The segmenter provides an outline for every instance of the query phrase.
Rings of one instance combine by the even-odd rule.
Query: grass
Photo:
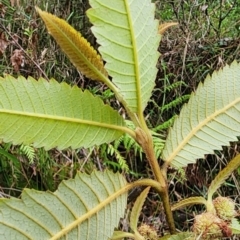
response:
[[[195,90],[199,82],[215,70],[234,60],[240,60],[239,51],[240,22],[235,20],[239,14],[239,3],[235,1],[235,6],[222,7],[216,2],[212,1],[204,11],[205,1],[199,1],[199,5],[193,5],[191,0],[183,1],[166,1],[155,1],[157,8],[156,15],[162,21],[177,21],[180,25],[168,30],[163,37],[160,48],[159,70],[153,95],[145,111],[148,123],[156,133],[161,134],[160,139],[164,139],[168,130],[183,104],[187,102],[190,93]],[[50,36],[34,10],[34,4],[65,19],[84,35],[93,45],[97,45],[90,31],[90,25],[84,13],[89,6],[87,1],[55,1],[22,1],[20,5],[11,6],[10,1],[5,0],[1,2],[6,8],[4,13],[0,11],[1,20],[0,27],[10,42],[8,47],[0,59],[0,70],[2,74],[6,74],[38,77],[50,77],[86,88],[98,95],[102,96],[103,100],[116,108],[120,107],[111,92],[102,85],[88,80],[79,72],[75,69]],[[70,150],[60,151],[54,148],[50,151],[21,146],[14,146],[9,143],[0,143],[0,176],[1,196],[7,197],[12,196],[19,197],[23,188],[27,187],[42,190],[49,190],[54,191],[62,180],[72,178],[78,170],[90,173],[95,168],[102,170],[108,168],[125,172],[128,180],[132,181],[137,178],[152,175],[138,146],[126,137],[109,145],[104,145],[99,148]],[[191,196],[206,195],[208,185],[216,175],[240,150],[240,144],[236,143],[213,156],[206,156],[206,159],[198,161],[196,165],[190,165],[185,169],[179,170],[169,169],[170,197],[172,202]],[[165,231],[165,219],[161,212],[162,207],[160,199],[152,191],[141,216],[141,221],[147,222],[157,227],[162,235]],[[239,204],[240,186],[240,169],[234,173],[219,190],[218,194],[229,196]],[[193,214],[203,211],[202,206],[193,206],[183,210],[176,211],[175,215],[178,230],[188,230],[192,224]],[[11,57],[15,49],[22,49],[26,61],[19,71],[15,72],[11,64]],[[129,195],[129,202],[134,202],[138,189]],[[163,141],[157,142],[158,156],[163,145]],[[224,1],[230,3],[234,4],[234,1]]]

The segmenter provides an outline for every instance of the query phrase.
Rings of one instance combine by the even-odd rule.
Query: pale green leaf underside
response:
[[[105,67],[112,78],[114,83],[119,89],[130,110],[136,113],[141,114],[145,107],[150,97],[152,92],[157,71],[156,66],[159,55],[157,51],[159,45],[160,37],[158,33],[158,21],[154,19],[155,5],[149,0],[144,0],[140,2],[135,0],[133,1],[120,0],[116,1],[102,0],[90,0],[91,8],[87,13],[93,25],[92,30],[98,42],[102,46],[98,49],[106,63]]]
[[[48,149],[55,147],[61,149],[69,147],[75,148],[82,147],[88,147],[112,141],[121,136],[124,129],[124,121],[122,117],[108,105],[104,105],[101,99],[93,96],[88,91],[82,92],[78,87],[71,87],[64,83],[60,84],[54,80],[48,82],[42,78],[38,81],[30,78],[27,80],[20,76],[17,80],[12,77],[8,76],[4,78],[0,78],[0,138],[7,142],[13,142],[13,144],[18,144],[23,143],[27,145],[33,143],[35,147],[44,147]]]
[[[22,194],[21,200],[17,199],[0,199],[0,233],[1,239],[8,239],[27,240],[32,239],[36,240],[49,239],[69,239],[94,240],[92,239],[105,240],[110,238],[114,230],[118,225],[120,217],[123,217],[127,201],[127,194],[122,194],[114,199],[108,200],[110,196],[126,185],[125,180],[122,175],[108,171],[104,172],[94,172],[90,175],[78,173],[74,180],[63,181],[56,192],[42,192],[34,190],[25,189]]]
[[[222,146],[229,145],[229,142],[237,140],[236,136],[240,136],[240,65],[235,62],[230,65],[217,72],[213,73],[212,77],[208,76],[203,84],[200,84],[196,92],[192,94],[188,104],[184,106],[180,114],[169,133],[163,153],[163,159],[167,162],[178,168],[183,167],[190,163],[195,163],[196,159],[204,157],[204,154],[210,154],[214,152],[214,150],[220,150]]]

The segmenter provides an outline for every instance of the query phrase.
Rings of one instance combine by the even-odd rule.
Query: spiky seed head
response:
[[[138,232],[143,236],[145,240],[157,240],[158,238],[158,236],[156,230],[152,227],[146,224],[142,224],[138,229]]]
[[[231,221],[233,217],[235,217],[236,216],[235,205],[234,201],[231,199],[226,197],[222,197],[220,196],[213,200],[213,203],[216,210],[216,212],[219,218],[223,219],[225,221]]]
[[[201,235],[201,239],[204,240],[216,240],[223,236],[221,227],[224,222],[224,221],[212,213],[208,212],[207,212],[199,215],[195,216],[195,222],[194,220],[193,230],[194,232],[197,236]]]

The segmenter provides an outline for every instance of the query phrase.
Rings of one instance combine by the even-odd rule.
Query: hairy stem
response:
[[[136,139],[138,142],[142,147],[145,153],[149,163],[154,175],[155,180],[159,183],[159,188],[155,190],[157,190],[162,200],[164,209],[166,214],[166,218],[169,226],[170,232],[172,234],[176,232],[174,221],[171,209],[169,200],[168,187],[166,177],[164,177],[163,173],[161,170],[158,162],[155,155],[154,150],[152,137],[150,131],[147,129],[144,130],[140,128],[136,128],[135,133],[136,131]]]
[[[161,199],[163,203],[163,206],[165,211],[166,217],[169,227],[170,233],[172,234],[176,233],[176,230],[174,222],[173,215],[172,213],[170,204],[169,199],[168,186],[166,185],[163,189],[163,191],[161,192],[159,192]]]

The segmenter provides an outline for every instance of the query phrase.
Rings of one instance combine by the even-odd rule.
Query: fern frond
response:
[[[179,87],[183,86],[187,87],[187,84],[185,82],[181,81],[176,81],[178,82],[175,82],[171,84],[170,85],[165,87],[164,92],[168,92],[173,90]]]
[[[28,145],[23,145],[23,143],[20,147],[20,151],[25,155],[26,155],[31,165],[33,163],[35,155],[35,151],[33,147]]]
[[[116,158],[121,169],[122,170],[126,171],[124,172],[129,172],[129,168],[126,161],[122,155],[120,153],[112,144],[108,144],[107,153],[111,155],[111,156],[115,155]]]
[[[120,138],[115,140],[113,144],[114,144],[114,148],[117,149],[122,142],[123,142],[125,135],[122,135]]]
[[[122,170],[124,170],[127,174],[129,171],[129,167],[126,161],[119,152],[118,150],[116,151],[115,152],[116,159],[117,159],[120,166]]]
[[[135,155],[139,155],[139,156],[142,161],[142,149],[138,143],[131,137],[127,134],[123,134],[117,141],[118,141],[118,147],[122,142],[125,149],[126,149],[127,153],[129,153],[132,148],[133,150]],[[129,120],[125,120],[125,122],[128,128],[134,130],[135,128],[135,126],[133,122]]]
[[[172,126],[175,119],[176,119],[177,115],[175,115],[168,120],[154,128],[153,129],[154,133],[155,132],[163,130],[168,129]]]
[[[159,158],[161,154],[165,144],[165,141],[159,137],[153,135],[153,137],[154,151],[156,158]]]
[[[108,167],[112,166],[111,167],[112,170],[113,168],[113,171],[117,171],[121,170],[120,166],[118,162],[111,161],[109,160],[105,160],[103,164],[104,165]]]
[[[139,156],[142,161],[142,156],[143,152],[141,146],[132,138],[129,135],[125,134],[118,139],[114,141],[114,148],[117,149],[121,143],[122,143],[127,152],[127,153],[132,149],[134,150],[134,154]],[[162,135],[155,132],[156,131],[151,131],[153,138],[154,147],[154,151],[156,155],[157,158],[161,156],[160,155],[164,146],[164,142],[163,137]],[[134,125],[132,121],[126,120],[126,124],[130,129],[134,129],[135,126]]]
[[[188,95],[184,95],[180,97],[179,97],[176,99],[167,104],[164,105],[161,109],[162,112],[170,109],[179,105],[181,105],[189,99],[191,95],[187,94]]]

